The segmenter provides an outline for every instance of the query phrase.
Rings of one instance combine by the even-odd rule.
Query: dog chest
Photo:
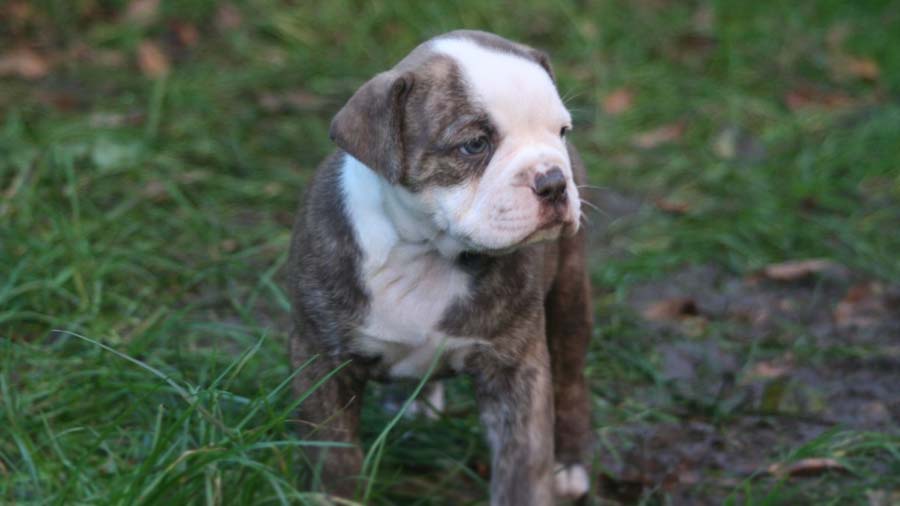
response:
[[[423,244],[408,244],[398,243],[391,249],[383,264],[376,266],[370,265],[363,272],[369,297],[369,309],[358,331],[356,344],[361,352],[380,356],[391,377],[421,377],[428,369],[437,351],[443,347],[443,362],[456,370],[460,367],[469,347],[480,340],[446,335],[438,329],[443,316],[459,297],[466,297],[469,289],[469,276],[454,263]]]
[[[367,312],[355,332],[354,345],[358,352],[372,356],[379,356],[389,375],[395,377],[421,377],[428,369],[436,352],[444,348],[443,362],[458,370],[469,348],[480,341],[471,337],[447,336],[438,329],[441,320],[454,303],[468,294],[470,277],[455,261],[442,255],[430,239],[428,225],[404,210],[402,205],[391,207],[385,182],[354,158],[347,156],[343,164],[341,181],[346,212],[354,231],[360,251],[359,275],[368,295]]]

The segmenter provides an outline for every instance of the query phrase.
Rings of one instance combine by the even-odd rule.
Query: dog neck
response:
[[[450,236],[435,223],[433,217],[422,208],[414,194],[402,187],[391,184],[367,166],[347,153],[341,171],[341,181],[344,197],[344,205],[354,229],[361,248],[365,252],[364,267],[377,268],[384,263],[393,248],[400,246],[420,247],[423,254],[437,253],[449,260],[455,260],[465,248],[461,242]]]

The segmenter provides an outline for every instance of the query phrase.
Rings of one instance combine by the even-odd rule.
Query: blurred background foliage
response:
[[[596,396],[598,502],[634,504],[896,504],[900,485],[900,396],[900,310],[900,3],[890,0],[785,2],[635,0],[458,2],[322,1],[7,0],[0,5],[0,351],[0,500],[15,504],[170,503],[250,504],[312,500],[296,487],[299,466],[289,409],[293,400],[277,387],[289,374],[284,353],[289,308],[280,282],[293,215],[305,181],[332,147],[326,132],[333,113],[360,84],[430,36],[461,27],[489,30],[543,49],[551,55],[560,90],[576,121],[572,137],[591,170],[591,259],[599,318],[589,372]],[[450,412],[438,421],[404,420],[389,441],[373,504],[479,504],[486,500],[487,460],[466,383],[452,382]],[[367,438],[374,439],[391,415],[382,405],[392,394],[375,387],[367,408]],[[144,369],[100,346],[104,344],[153,369]]]

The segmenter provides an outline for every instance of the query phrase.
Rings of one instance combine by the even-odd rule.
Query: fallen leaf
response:
[[[785,96],[785,102],[788,108],[792,110],[797,110],[811,108],[835,109],[847,107],[857,103],[854,99],[845,93],[838,91],[826,91],[806,86],[796,88],[788,92]]]
[[[773,379],[782,377],[788,374],[793,368],[793,356],[789,355],[787,357],[774,360],[765,361],[761,361],[755,364],[747,373],[748,377],[763,379]]]
[[[199,32],[194,24],[182,22],[176,22],[171,26],[179,43],[184,47],[195,47],[199,39]]]
[[[139,26],[147,26],[157,19],[159,10],[160,0],[134,0],[128,5],[124,15],[124,20]]]
[[[779,478],[794,477],[807,477],[818,476],[828,472],[836,472],[845,473],[849,472],[847,468],[834,459],[830,458],[806,458],[790,463],[776,463],[769,466],[768,471],[771,475]]]
[[[843,58],[843,67],[848,73],[854,76],[865,80],[874,81],[878,79],[880,75],[880,68],[875,60],[868,58],[848,56],[849,57]]]
[[[623,87],[617,89],[606,95],[602,102],[602,107],[605,113],[614,116],[619,115],[630,109],[633,104],[633,92],[627,88]]]
[[[679,215],[687,213],[690,209],[690,204],[683,201],[672,200],[664,198],[659,198],[654,201],[655,206],[659,209],[667,213]]]
[[[827,259],[808,259],[806,260],[800,260],[790,261],[768,265],[762,271],[765,276],[770,279],[780,281],[793,281],[802,279],[810,276],[814,274],[837,269],[839,265]]]
[[[883,320],[888,310],[888,305],[885,299],[885,293],[884,286],[876,282],[857,284],[849,288],[844,298],[836,305],[833,315],[836,324],[843,327],[851,326],[862,327],[872,326]]]
[[[639,148],[648,149],[654,148],[664,144],[678,140],[683,136],[685,129],[685,125],[681,122],[676,122],[659,127],[655,129],[640,133],[634,136],[632,140],[633,144]]]
[[[237,248],[238,244],[236,240],[232,238],[229,238],[222,241],[220,245],[220,248],[223,252],[230,253],[234,252]]]
[[[9,1],[2,7],[0,7],[0,14],[2,14],[4,18],[12,22],[11,24],[22,26],[34,17],[34,9],[27,1]]]
[[[141,195],[153,201],[160,201],[168,199],[168,190],[164,182],[156,180],[152,180],[143,185],[140,191]]]
[[[10,76],[17,77],[29,80],[36,80],[44,77],[49,73],[50,67],[49,63],[45,57],[31,49],[27,48],[16,48],[0,56],[0,76]]]
[[[166,75],[169,71],[170,66],[168,58],[154,41],[144,41],[139,44],[137,55],[139,68],[144,75],[151,78],[158,78]]]
[[[654,303],[645,308],[642,312],[643,317],[652,321],[667,321],[680,320],[690,316],[699,316],[699,311],[695,301],[687,297],[676,297],[674,298],[661,300]]]
[[[238,28],[242,23],[242,16],[238,8],[233,5],[235,4],[228,2],[220,5],[215,14],[215,25],[218,30],[225,31]]]

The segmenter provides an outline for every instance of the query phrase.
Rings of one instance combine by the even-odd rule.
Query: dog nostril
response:
[[[553,203],[558,203],[565,196],[566,188],[566,179],[561,169],[554,167],[545,173],[539,174],[535,177],[533,190],[540,199]]]

